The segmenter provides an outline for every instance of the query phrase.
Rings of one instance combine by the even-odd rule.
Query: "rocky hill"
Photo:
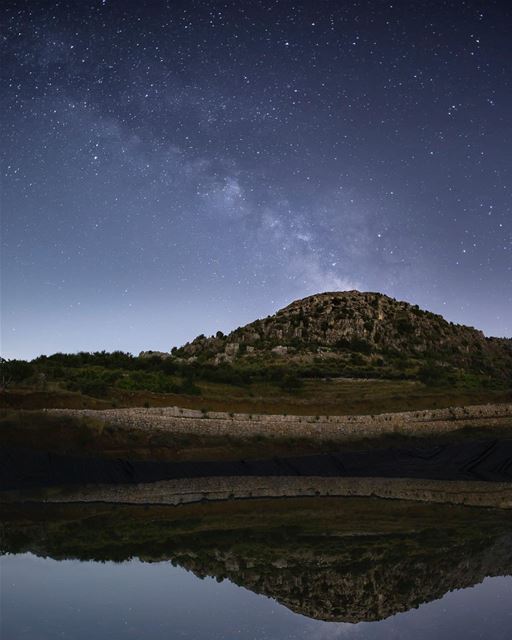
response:
[[[512,339],[488,338],[476,328],[450,323],[441,316],[379,293],[350,291],[316,294],[296,301],[271,316],[255,321],[226,335],[221,332],[209,338],[203,335],[171,353],[176,357],[186,362],[221,363],[286,363],[298,366],[329,365],[330,374],[372,376],[385,377],[390,374],[406,377],[420,373],[425,376],[443,373],[452,375],[471,374],[496,380],[512,381]]]

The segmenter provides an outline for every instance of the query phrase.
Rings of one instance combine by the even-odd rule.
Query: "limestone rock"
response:
[[[289,349],[285,346],[279,345],[271,349],[271,352],[279,356],[283,356],[287,355]]]
[[[378,373],[377,377],[402,377],[407,370],[418,370],[424,365],[484,376],[510,384],[512,380],[512,339],[488,338],[480,331],[472,327],[453,324],[439,315],[379,293],[351,291],[316,294],[293,302],[273,315],[236,329],[228,335],[218,333],[215,337],[207,338],[203,335],[175,352],[176,357],[188,358],[196,356],[204,362],[217,363],[227,361],[217,356],[224,353],[231,362],[248,357],[267,363],[272,353],[298,365],[310,365],[319,361],[323,363],[339,363],[340,373],[350,365]]]

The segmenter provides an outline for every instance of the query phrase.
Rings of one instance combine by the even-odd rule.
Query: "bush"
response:
[[[415,330],[414,326],[410,320],[406,317],[401,317],[396,320],[395,326],[400,334],[408,335],[413,334]]]
[[[117,386],[122,389],[133,391],[138,390],[144,390],[156,393],[189,393],[193,388],[198,391],[196,387],[187,380],[182,384],[177,383],[160,371],[151,371],[147,372],[141,371],[135,371],[127,374],[120,380]]]
[[[426,385],[429,386],[442,386],[455,384],[456,380],[454,372],[450,368],[432,363],[430,363],[420,367],[417,374],[418,379]]]
[[[350,349],[357,352],[365,354],[370,354],[372,351],[372,347],[370,343],[363,339],[355,338],[350,341]]]
[[[85,368],[77,372],[67,384],[67,388],[72,391],[78,391],[83,394],[94,397],[103,397],[107,395],[109,388],[115,384],[121,374],[118,372],[113,372],[98,368]]]
[[[294,392],[300,390],[304,385],[303,380],[294,373],[288,373],[279,381],[278,386],[283,390],[289,392]]]
[[[353,364],[358,365],[362,365],[366,362],[365,361],[363,357],[360,353],[352,353],[350,357],[350,362]]]
[[[15,384],[20,383],[29,378],[34,374],[34,367],[29,362],[22,360],[7,360],[2,358],[0,361],[0,380],[1,384],[4,388],[11,384]]]

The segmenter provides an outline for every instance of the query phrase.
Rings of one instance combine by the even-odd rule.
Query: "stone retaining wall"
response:
[[[136,408],[101,410],[49,409],[48,413],[78,417],[91,417],[123,428],[166,431],[176,433],[218,436],[252,437],[257,436],[287,438],[312,437],[322,439],[333,439],[356,436],[371,437],[392,433],[407,434],[435,434],[452,431],[467,427],[498,427],[502,425],[512,426],[512,404],[488,404],[465,407],[369,415],[343,416],[307,416],[248,414],[230,414],[222,412],[204,412],[176,407],[156,408]]]

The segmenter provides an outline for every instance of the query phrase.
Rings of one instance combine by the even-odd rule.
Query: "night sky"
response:
[[[169,349],[203,333],[229,330],[274,311],[297,298],[325,290],[357,289],[383,292],[443,314],[447,319],[479,327],[488,335],[512,336],[512,3],[507,1],[249,1],[140,1],[118,0],[43,2],[2,2],[2,354],[7,357],[28,357],[57,351]]]

